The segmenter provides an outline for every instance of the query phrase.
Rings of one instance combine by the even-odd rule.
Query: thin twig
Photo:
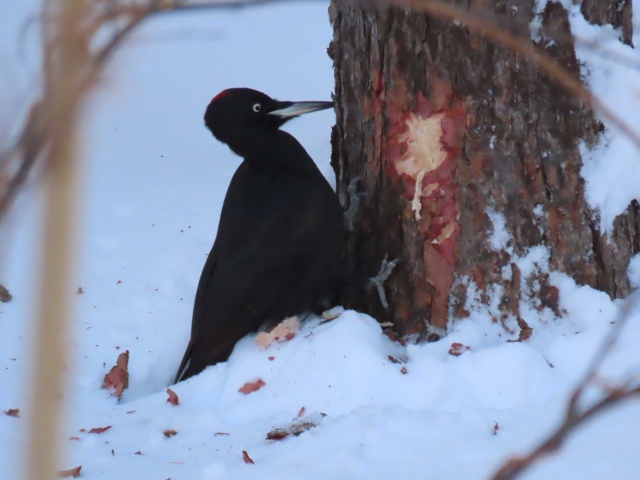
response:
[[[626,390],[614,391],[607,395],[583,412],[571,418],[565,417],[561,425],[543,442],[530,453],[522,457],[514,458],[509,460],[493,475],[492,480],[511,480],[515,479],[542,457],[558,450],[564,443],[570,434],[571,434],[581,425],[592,417],[634,396],[640,396],[640,387]]]
[[[510,459],[501,466],[497,472],[493,475],[492,480],[511,480],[515,479],[542,457],[558,450],[569,436],[580,426],[588,420],[607,409],[635,396],[640,396],[640,386],[635,384],[632,377],[617,388],[608,388],[608,392],[601,398],[590,406],[580,410],[579,403],[584,400],[584,393],[586,388],[595,384],[598,372],[612,350],[632,312],[640,302],[640,292],[635,292],[633,296],[627,299],[617,315],[616,319],[607,336],[592,359],[589,367],[581,380],[571,393],[563,420],[559,426],[540,444],[529,453],[523,456]]]
[[[248,0],[226,1],[210,1],[194,2],[187,0],[177,0],[173,1],[163,0],[150,0],[148,4],[138,7],[137,11],[132,12],[130,22],[115,34],[96,56],[96,62],[101,65],[107,60],[130,33],[146,20],[154,16],[170,13],[183,12],[190,12],[202,10],[233,9],[239,9],[256,6],[283,2],[286,0]]]
[[[71,81],[79,93],[91,86],[100,75],[113,55],[129,36],[134,31],[146,20],[154,16],[175,12],[185,12],[207,10],[238,9],[255,6],[284,2],[286,0],[251,0],[221,1],[149,0],[145,3],[117,5],[93,21],[83,19],[84,25],[83,33],[90,36],[95,36],[100,28],[112,22],[125,21],[123,25],[102,45],[93,52],[83,67]],[[47,117],[47,99],[45,95],[33,103],[22,130],[13,146],[6,151],[0,152],[0,167],[3,171],[5,178],[0,175],[0,223],[50,141],[49,132],[51,119]],[[44,8],[40,15],[40,24],[43,31],[42,38],[52,38],[47,32],[55,18]],[[54,45],[44,43],[43,48],[43,71],[45,75],[53,69],[51,50]],[[7,166],[17,162],[17,167],[10,170]],[[5,173],[13,169],[13,173]]]
[[[640,302],[640,291],[636,291],[630,296],[626,300],[616,316],[614,323],[607,336],[594,356],[588,369],[582,380],[576,387],[573,393],[567,409],[567,417],[576,415],[578,407],[578,403],[583,394],[585,389],[594,381],[601,366],[615,344],[625,324],[631,316],[631,312]]]

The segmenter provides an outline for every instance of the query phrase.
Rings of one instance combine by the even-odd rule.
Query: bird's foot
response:
[[[364,178],[361,175],[351,180],[347,188],[347,192],[349,196],[349,208],[344,213],[344,220],[347,230],[351,232],[354,228],[353,222],[360,208],[361,199],[366,197],[366,193],[360,192],[357,191],[357,183]]]
[[[376,287],[382,306],[388,311],[389,305],[384,288],[384,283],[389,277],[393,271],[396,265],[400,262],[400,258],[388,261],[388,254],[386,254],[382,262],[381,267],[377,275],[369,278],[369,287]]]

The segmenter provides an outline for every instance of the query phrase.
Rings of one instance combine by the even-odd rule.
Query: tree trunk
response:
[[[603,127],[590,110],[542,73],[528,59],[448,21],[405,9],[355,5],[335,1],[329,9],[335,37],[328,51],[335,66],[337,119],[332,138],[333,158],[341,201],[346,211],[351,205],[348,262],[356,277],[375,275],[384,256],[402,259],[385,285],[390,306],[385,310],[374,289],[346,288],[342,300],[344,305],[370,313],[381,321],[392,321],[400,334],[435,340],[445,332],[449,319],[467,317],[470,291],[484,304],[496,306],[501,322],[519,325],[522,339],[529,329],[520,314],[520,301],[526,297],[537,309],[549,308],[558,313],[557,290],[548,283],[548,271],[564,271],[580,284],[587,284],[620,298],[631,290],[626,273],[630,256],[639,251],[640,211],[635,201],[616,221],[612,236],[605,237],[599,232],[596,214],[585,204],[579,141],[594,146]],[[558,3],[549,2],[542,13],[538,45],[579,78],[580,73],[566,10]],[[495,0],[479,2],[452,2],[462,7],[477,4],[527,40],[535,2],[528,0]],[[631,0],[593,0],[582,7],[589,21],[623,26],[623,40],[630,44]],[[524,258],[537,260],[538,269],[522,271]],[[351,184],[363,194],[356,198],[348,191]]]

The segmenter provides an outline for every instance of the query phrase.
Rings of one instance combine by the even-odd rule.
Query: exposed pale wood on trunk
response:
[[[338,179],[338,191],[345,209],[351,205],[347,189],[352,180],[361,177],[358,190],[364,193],[348,239],[348,261],[356,277],[375,275],[387,251],[390,258],[403,258],[386,285],[391,309],[384,310],[374,289],[366,292],[356,286],[344,290],[343,304],[369,312],[381,321],[393,321],[401,334],[414,334],[435,339],[443,332],[449,318],[464,317],[468,282],[476,282],[483,300],[488,303],[492,285],[502,285],[499,322],[509,317],[521,321],[518,310],[520,296],[534,294],[540,307],[557,308],[557,292],[544,273],[527,280],[525,289],[515,262],[537,244],[546,246],[550,253],[550,267],[618,298],[628,294],[630,287],[626,273],[629,257],[639,251],[640,211],[635,201],[616,221],[612,236],[605,238],[599,233],[595,216],[585,203],[578,142],[594,145],[603,127],[588,108],[584,107],[522,57],[448,22],[404,9],[364,7],[336,2],[329,9],[335,37],[328,51],[334,62],[336,81],[337,124],[333,133],[333,163]],[[559,3],[549,3],[543,13],[539,45],[578,77],[580,73],[566,11]],[[421,163],[419,168],[407,169],[408,126],[414,119],[440,122],[447,157],[436,165]],[[530,38],[529,25],[533,17],[534,1],[474,1],[471,8],[486,9],[525,38]],[[616,10],[618,17],[600,1],[582,4],[589,21],[624,26],[631,7]],[[502,215],[511,238],[505,248],[494,248],[489,241],[493,226],[488,211]],[[629,3],[609,0],[612,5]]]

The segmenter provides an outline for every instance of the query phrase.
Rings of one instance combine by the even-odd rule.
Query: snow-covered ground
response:
[[[74,333],[69,339],[70,373],[65,396],[68,406],[61,441],[66,448],[60,469],[82,465],[82,479],[418,479],[485,479],[508,457],[528,451],[552,430],[562,415],[569,394],[589,364],[622,304],[561,274],[552,274],[564,313],[561,322],[524,304],[520,308],[535,332],[525,343],[507,342],[512,336],[491,321],[493,311],[470,305],[471,317],[450,326],[450,334],[438,343],[403,346],[388,339],[372,318],[349,310],[330,322],[312,317],[290,341],[261,349],[251,335],[241,340],[230,359],[173,388],[181,401],[177,407],[167,403],[165,390],[174,375],[189,336],[191,308],[197,280],[214,237],[225,189],[239,161],[203,127],[202,114],[210,99],[224,87],[250,86],[282,100],[329,100],[334,78],[326,49],[331,36],[326,3],[293,3],[222,13],[168,15],[147,24],[119,54],[87,108],[83,125],[83,189],[76,283],[69,294],[75,304]],[[0,282],[10,289],[14,301],[0,305],[0,410],[21,408],[19,419],[0,414],[0,479],[19,478],[28,412],[27,392],[34,293],[37,284],[38,208],[33,186],[21,198],[0,235]],[[636,480],[640,478],[640,402],[629,402],[585,424],[559,453],[541,461],[524,476],[528,479],[603,479]],[[600,210],[603,231],[632,198],[640,198],[638,151],[612,129],[604,146],[589,154],[584,170],[590,202]],[[16,49],[17,39],[35,43],[33,30],[21,34],[21,19],[38,7],[33,1],[0,3],[0,59],[7,68],[0,73],[0,125],[7,130],[35,84],[35,48]],[[580,52],[594,90],[633,126],[640,125],[640,73],[585,50]],[[640,373],[640,307],[636,308],[603,371],[602,383],[611,384]],[[331,179],[329,135],[333,112],[314,113],[287,125]],[[100,387],[103,377],[123,350],[130,351],[130,386],[119,402]],[[572,22],[583,38],[596,38],[638,63],[640,55],[617,42],[608,28],[586,26],[575,9]],[[521,270],[546,267],[546,252],[541,247],[522,258]],[[269,431],[309,427],[298,436],[268,441]],[[246,395],[237,390],[260,378],[266,385]],[[629,268],[635,285],[640,285],[640,258]],[[453,343],[462,343],[460,356],[449,354]],[[109,427],[103,434],[87,433],[91,428]],[[598,391],[589,391],[589,399],[598,399]],[[244,450],[254,463],[243,461]]]

